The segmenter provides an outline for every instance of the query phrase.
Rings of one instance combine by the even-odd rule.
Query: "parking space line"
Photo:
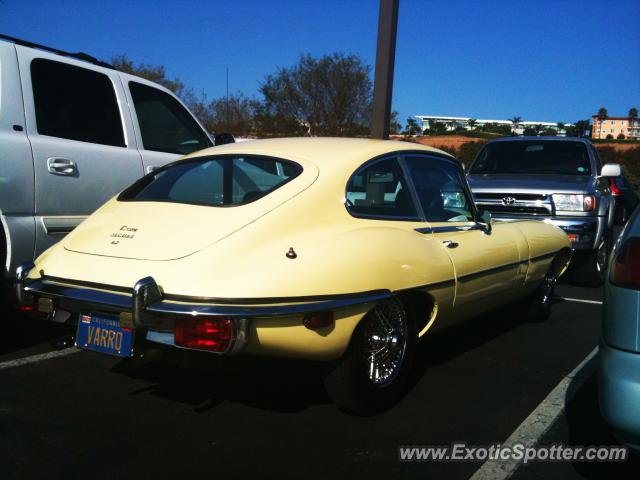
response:
[[[551,427],[564,411],[566,405],[584,382],[595,372],[595,363],[594,359],[598,350],[597,346],[584,360],[557,385],[537,407],[517,428],[501,446],[506,447],[512,447],[516,444],[522,444],[525,448],[534,447]],[[507,460],[488,460],[472,475],[471,480],[503,480],[508,478],[520,467],[521,461],[511,459]]]
[[[603,301],[588,300],[564,297],[560,297],[561,299],[565,301],[582,303],[591,304],[602,305]]]
[[[67,348],[67,349],[39,354],[17,359],[0,363],[0,370],[12,368],[43,361],[54,358],[61,357],[80,352],[80,350],[75,348]]]

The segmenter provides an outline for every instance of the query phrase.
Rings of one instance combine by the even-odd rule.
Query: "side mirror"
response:
[[[600,177],[613,178],[621,176],[621,168],[620,164],[608,163],[603,166]]]
[[[479,219],[477,223],[481,226],[483,230],[486,234],[490,234],[492,230],[492,224],[491,226],[492,218],[491,213],[487,210],[479,210]]]

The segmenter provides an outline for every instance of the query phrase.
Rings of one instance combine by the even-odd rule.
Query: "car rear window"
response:
[[[242,205],[252,202],[268,194],[297,176],[302,172],[302,167],[296,163],[276,158],[255,156],[223,156],[180,161],[158,170],[144,177],[120,194],[118,201],[146,201],[180,203],[222,207]]]
[[[482,150],[471,169],[470,173],[475,174],[491,173],[504,174],[540,174],[591,175],[591,165],[587,150],[584,144],[580,142],[564,141],[544,141],[510,141],[490,143]]]

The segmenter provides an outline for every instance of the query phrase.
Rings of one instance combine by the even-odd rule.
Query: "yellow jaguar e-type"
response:
[[[325,382],[328,393],[341,408],[355,413],[370,413],[386,407],[399,398],[406,384],[418,339],[434,328],[521,300],[532,318],[542,320],[548,317],[555,280],[565,271],[571,256],[571,245],[563,230],[540,221],[494,222],[475,206],[460,163],[445,152],[404,142],[357,139],[296,139],[261,140],[220,146],[198,152],[148,174],[104,205],[58,244],[48,250],[33,263],[18,267],[16,287],[19,308],[62,322],[77,324],[76,347],[127,357],[152,342],[182,349],[202,350],[219,354],[252,354],[328,361],[330,367]]]

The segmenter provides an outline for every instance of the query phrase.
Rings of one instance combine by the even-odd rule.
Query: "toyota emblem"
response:
[[[511,206],[515,204],[515,198],[511,197],[506,197],[502,198],[502,204],[505,206]]]

